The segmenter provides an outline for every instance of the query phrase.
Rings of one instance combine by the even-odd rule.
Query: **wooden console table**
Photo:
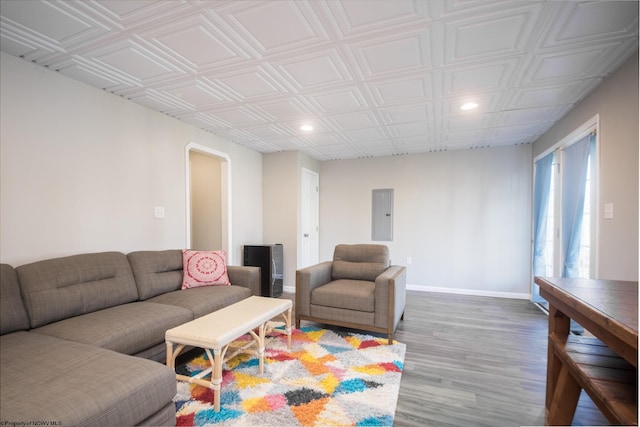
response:
[[[540,295],[549,302],[549,329],[545,425],[567,425],[572,423],[581,389],[585,390],[605,416],[614,424],[637,425],[637,370],[638,348],[638,282],[582,279],[535,277],[535,283],[540,286]],[[595,337],[578,337],[570,335],[570,319],[574,319]]]

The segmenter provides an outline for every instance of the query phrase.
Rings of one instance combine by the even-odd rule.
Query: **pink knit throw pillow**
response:
[[[226,259],[226,250],[212,251],[195,251],[186,249],[181,252],[183,252],[183,278],[182,289],[209,286],[222,286],[231,285],[227,274]]]

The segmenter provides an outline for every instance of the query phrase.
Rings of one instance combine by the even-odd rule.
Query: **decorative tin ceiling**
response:
[[[263,153],[298,150],[320,161],[526,144],[536,140],[638,49],[638,1],[607,1],[373,0],[215,1],[179,0],[37,1],[3,0],[0,4],[0,44],[1,50],[163,113]],[[459,107],[468,100],[479,104],[475,109],[463,111]],[[313,131],[300,130],[302,123],[313,124]]]

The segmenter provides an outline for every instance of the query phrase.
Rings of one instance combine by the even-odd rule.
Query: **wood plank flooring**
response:
[[[404,320],[400,322],[394,338],[408,345],[395,418],[394,426],[535,426],[544,425],[544,412],[547,346],[547,316],[530,301],[424,292],[408,291],[407,306]],[[573,425],[610,425],[586,395],[582,393]],[[293,294],[284,293],[283,298],[295,299]]]

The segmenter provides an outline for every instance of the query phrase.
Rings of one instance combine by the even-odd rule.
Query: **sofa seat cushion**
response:
[[[375,311],[375,282],[359,280],[339,279],[328,283],[313,290],[311,294],[311,304],[350,310],[369,312]]]
[[[170,329],[193,319],[192,311],[179,307],[169,306],[145,301],[126,304],[66,319],[34,329],[33,332],[91,345],[131,355],[135,354],[163,342],[166,330]]]
[[[59,422],[66,426],[130,426],[139,424],[166,408],[176,393],[175,372],[159,363],[114,352],[96,347],[29,332],[16,332],[0,337],[1,354],[0,359],[0,411],[3,420],[22,421],[46,420]]]
[[[251,296],[251,291],[247,288],[234,285],[228,286],[221,286],[201,287],[181,290],[167,293],[151,298],[146,301],[151,302],[179,307],[190,310],[193,314],[194,319],[200,317],[242,300]]]

